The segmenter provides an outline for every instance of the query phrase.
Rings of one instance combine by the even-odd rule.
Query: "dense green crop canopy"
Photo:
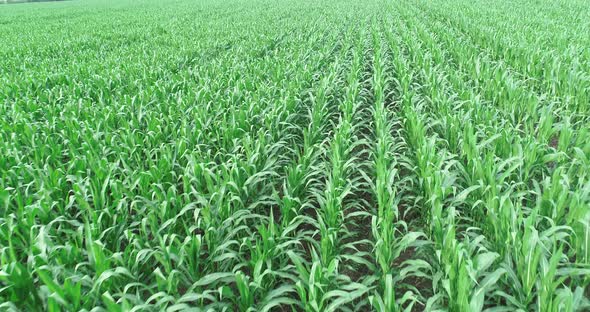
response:
[[[75,1],[0,5],[0,311],[355,311],[546,312],[590,310],[590,8],[586,0],[457,0],[280,1],[268,0]]]

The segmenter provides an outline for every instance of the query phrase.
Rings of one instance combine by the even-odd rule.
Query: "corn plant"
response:
[[[1,5],[0,10],[0,123],[0,311],[137,311],[141,310],[194,311],[586,311],[590,309],[590,49],[590,10],[585,0],[457,1],[268,1],[120,1],[113,3],[91,0]]]

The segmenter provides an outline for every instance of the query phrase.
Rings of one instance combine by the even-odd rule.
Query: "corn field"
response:
[[[401,311],[590,311],[590,8],[585,0],[457,0],[340,0],[116,1],[85,0],[0,6],[0,293],[0,311],[373,311],[388,312]]]

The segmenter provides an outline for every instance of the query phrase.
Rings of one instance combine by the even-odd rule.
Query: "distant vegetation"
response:
[[[63,0],[0,0],[0,4],[11,4],[20,3],[37,2],[48,2],[65,1]]]

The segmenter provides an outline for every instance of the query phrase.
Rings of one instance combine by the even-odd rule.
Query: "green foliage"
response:
[[[244,1],[105,1],[93,0],[2,6],[0,16],[0,102],[0,310],[19,311],[423,311],[586,311],[590,309],[590,44],[590,11],[585,1],[442,1]]]

